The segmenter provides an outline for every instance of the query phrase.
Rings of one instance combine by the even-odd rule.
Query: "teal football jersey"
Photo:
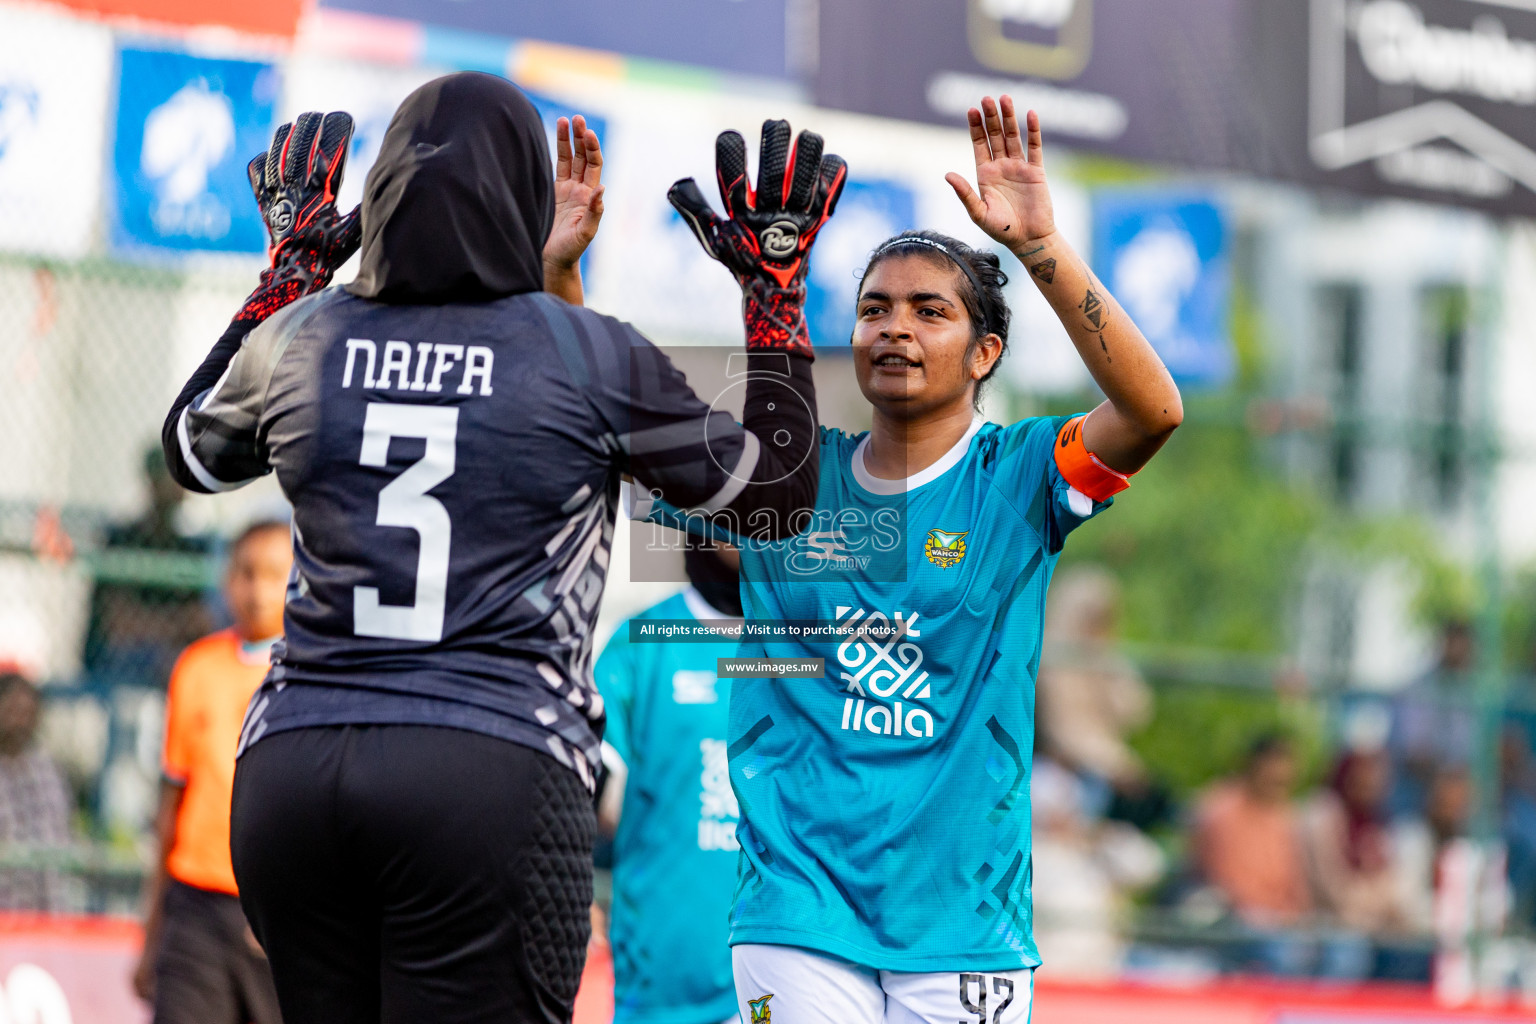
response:
[[[716,679],[717,658],[734,656],[739,642],[733,637],[714,642],[632,642],[628,624],[621,624],[595,665],[595,677],[608,711],[606,740],[625,761],[628,771],[621,816],[614,846],[613,901],[610,936],[615,972],[615,1024],[714,1024],[736,1014],[727,920],[737,869],[737,804],[727,777],[726,732],[730,680]],[[653,619],[694,620],[718,616],[693,590],[657,604],[630,621]]]
[[[1069,486],[1056,467],[1052,446],[1065,419],[1036,418],[1004,427],[979,421],[940,462],[904,482],[875,479],[863,467],[865,438],[823,428],[816,520],[790,541],[744,546],[742,591],[749,622],[792,620],[905,629],[901,636],[778,637],[744,642],[741,655],[826,659],[824,678],[735,680],[730,707],[729,776],[739,802],[742,860],[730,922],[730,942],[801,946],[877,969],[900,971],[998,971],[1038,965],[1031,911],[1030,781],[1036,676],[1048,582],[1067,533],[1105,508]]]

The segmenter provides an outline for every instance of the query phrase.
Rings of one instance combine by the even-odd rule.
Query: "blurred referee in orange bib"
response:
[[[224,591],[235,625],[194,642],[179,657],[169,682],[162,796],[156,824],[160,851],[150,890],[144,950],[134,977],[135,990],[153,1003],[155,1024],[279,1024],[281,1019],[270,968],[242,913],[231,861],[230,818],[236,748],[246,707],[268,671],[270,648],[282,630],[285,593],[292,560],[289,526],[265,520],[248,527],[233,543]]]

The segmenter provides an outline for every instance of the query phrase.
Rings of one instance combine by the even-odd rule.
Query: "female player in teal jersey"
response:
[[[729,767],[740,810],[741,863],[730,928],[739,1009],[746,1024],[1023,1023],[1029,1016],[1037,953],[1032,939],[1029,798],[1035,679],[1048,578],[1068,532],[1098,512],[1158,450],[1182,419],[1179,391],[1149,343],[1055,227],[1035,112],[1022,133],[1010,98],[969,111],[977,186],[955,173],[947,177],[975,224],[1017,256],[1059,317],[1107,400],[1085,416],[1027,419],[1005,427],[979,420],[975,397],[1006,349],[1009,318],[999,258],[930,231],[901,234],[877,248],[861,283],[852,338],[854,370],[873,411],[873,429],[855,438],[823,427],[819,494],[807,528],[791,541],[770,543],[743,536],[743,600],[750,621],[833,624],[833,636],[780,631],[741,653],[826,660],[822,679],[736,680],[730,710]],[[674,188],[673,199],[709,247],[712,218],[694,189]]]

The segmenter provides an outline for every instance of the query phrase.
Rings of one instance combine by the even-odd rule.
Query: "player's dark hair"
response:
[[[976,383],[973,400],[979,410],[983,387],[991,380],[1007,351],[1011,313],[1003,291],[1009,280],[996,253],[972,247],[952,237],[933,230],[909,230],[892,237],[877,247],[861,275],[857,294],[862,295],[864,283],[871,271],[885,259],[898,256],[922,256],[938,264],[958,267],[964,280],[959,294],[972,326],[972,340],[966,351],[967,363],[972,358],[982,338],[994,333],[1002,340],[1002,350],[988,373]]]
[[[286,535],[291,534],[291,528],[288,522],[275,518],[264,518],[255,521],[246,526],[231,542],[229,548],[229,556],[232,561],[244,545],[256,537],[270,531],[280,531]]]

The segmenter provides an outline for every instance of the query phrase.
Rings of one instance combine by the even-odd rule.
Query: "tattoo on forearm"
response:
[[[1030,268],[1030,273],[1044,283],[1049,285],[1053,280],[1057,261],[1053,258],[1049,258]]]
[[[1084,300],[1077,307],[1083,311],[1085,317],[1096,331],[1102,331],[1105,313],[1104,304],[1100,295],[1091,288],[1086,291]]]
[[[1101,346],[1101,350],[1104,352],[1107,362],[1112,362],[1112,357],[1109,356],[1106,344],[1104,340],[1102,330],[1098,335]]]
[[[1045,246],[1039,245],[1024,252],[1018,254],[1018,259],[1023,260],[1044,250]]]

